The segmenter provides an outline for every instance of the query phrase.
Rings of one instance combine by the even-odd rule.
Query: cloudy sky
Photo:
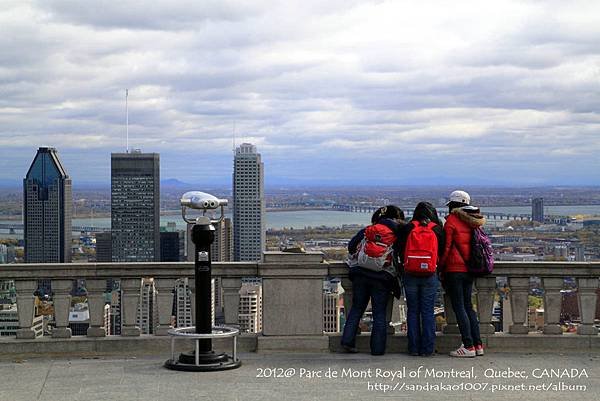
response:
[[[109,182],[111,153],[125,150],[125,88],[129,88],[130,146],[161,154],[161,176],[198,184],[231,183],[233,141],[256,143],[265,163],[267,184],[387,185],[418,184],[569,185],[600,184],[600,1],[368,1],[334,0],[270,1],[186,0],[121,1],[1,0],[0,5],[0,181],[22,180],[38,146],[56,146],[74,182]]]

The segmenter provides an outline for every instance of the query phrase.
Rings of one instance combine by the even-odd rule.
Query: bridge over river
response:
[[[482,211],[482,213],[487,219],[496,220],[504,220],[508,221],[512,220],[527,221],[531,221],[531,214],[504,213],[500,212],[490,212]],[[364,213],[372,213],[380,206],[362,205],[337,204],[332,206],[332,210]],[[546,215],[546,219],[554,220],[567,219],[569,216]],[[438,210],[438,215],[445,218],[448,216],[448,210]],[[412,209],[405,209],[404,210],[407,217],[412,216]]]
[[[0,230],[7,230],[11,235],[17,232],[23,232],[24,228],[22,223],[0,223]],[[107,231],[107,228],[103,227],[87,226],[72,226],[72,232],[87,232],[94,233]]]

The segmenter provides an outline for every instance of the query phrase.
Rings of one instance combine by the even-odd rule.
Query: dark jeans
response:
[[[482,344],[480,336],[479,324],[476,312],[474,311],[472,303],[472,292],[473,280],[472,276],[467,273],[445,273],[445,289],[451,301],[454,310],[464,346],[469,347]]]
[[[355,347],[355,339],[360,320],[370,300],[371,300],[373,322],[370,341],[371,353],[374,355],[381,355],[385,353],[387,333],[386,308],[390,292],[383,281],[357,274],[353,276],[352,285],[353,294],[352,301],[352,306],[346,320],[341,342],[344,346]]]
[[[407,305],[407,323],[408,353],[413,354],[428,355],[434,353],[435,337],[435,329],[434,302],[439,285],[439,281],[436,275],[425,277],[416,277],[405,274],[403,278]]]

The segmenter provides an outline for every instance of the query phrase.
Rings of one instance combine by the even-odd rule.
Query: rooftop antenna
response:
[[[235,154],[236,142],[236,125],[235,120],[233,124],[232,142],[232,147],[233,154]]]
[[[129,153],[129,149],[128,142],[129,142],[128,137],[129,137],[128,132],[128,89],[126,89],[126,153]]]

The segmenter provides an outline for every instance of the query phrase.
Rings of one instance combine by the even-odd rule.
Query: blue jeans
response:
[[[473,279],[471,275],[467,273],[445,273],[445,289],[451,301],[454,310],[464,346],[469,347],[482,344],[480,334],[479,322],[476,313],[473,308],[472,301],[472,293]]]
[[[360,320],[370,300],[371,300],[373,322],[370,342],[371,354],[376,355],[381,355],[385,353],[387,332],[386,310],[390,292],[383,281],[357,274],[353,276],[352,287],[353,292],[352,301],[352,306],[347,316],[341,341],[342,345],[351,347],[355,347],[355,340]]]
[[[428,355],[434,353],[435,337],[435,328],[434,305],[435,298],[439,285],[439,281],[436,275],[425,277],[418,277],[405,274],[403,278],[407,305],[407,324],[408,352],[411,354]]]

